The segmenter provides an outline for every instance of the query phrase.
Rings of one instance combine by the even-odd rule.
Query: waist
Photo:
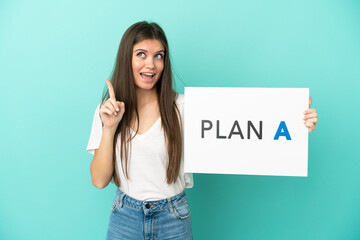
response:
[[[168,208],[175,204],[176,204],[185,200],[187,201],[185,190],[178,194],[172,197],[161,200],[153,201],[140,201],[133,198],[129,196],[123,192],[118,188],[117,187],[116,193],[116,197],[118,200],[119,204],[124,204],[132,208],[140,210],[149,210],[153,211],[160,210],[166,208]]]

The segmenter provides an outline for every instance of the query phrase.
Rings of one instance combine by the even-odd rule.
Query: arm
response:
[[[103,133],[100,144],[99,149],[96,149],[95,152],[94,157],[91,162],[90,167],[91,176],[92,180],[92,184],[96,187],[101,189],[107,186],[111,180],[113,173],[114,168],[113,157],[113,142],[115,131],[103,128]]]
[[[107,80],[109,91],[110,98],[102,105],[99,111],[100,117],[102,121],[103,125],[103,130],[99,148],[95,150],[94,157],[90,165],[90,169],[92,181],[92,184],[96,187],[101,189],[107,186],[111,180],[114,171],[113,154],[114,151],[113,146],[114,136],[118,125],[121,120],[123,115],[125,111],[125,106],[123,102],[116,101],[115,94],[111,81]]]

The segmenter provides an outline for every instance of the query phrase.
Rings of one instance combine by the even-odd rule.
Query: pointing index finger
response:
[[[113,87],[110,81],[110,80],[107,79],[106,82],[108,87],[109,93],[110,98],[116,99],[115,96],[114,88]]]

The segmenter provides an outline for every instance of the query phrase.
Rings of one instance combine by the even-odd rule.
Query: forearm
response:
[[[113,143],[115,131],[103,128],[103,132],[99,148],[95,150],[94,158],[92,160],[90,167],[91,176],[93,185],[98,188],[103,188],[107,186],[111,180],[113,173],[114,168],[113,157]]]

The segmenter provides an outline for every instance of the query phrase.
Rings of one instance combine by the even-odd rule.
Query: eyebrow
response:
[[[142,49],[139,49],[135,50],[135,52],[140,51],[148,52],[146,51],[148,50]],[[163,53],[166,51],[162,50],[160,50],[156,53],[163,52]]]

